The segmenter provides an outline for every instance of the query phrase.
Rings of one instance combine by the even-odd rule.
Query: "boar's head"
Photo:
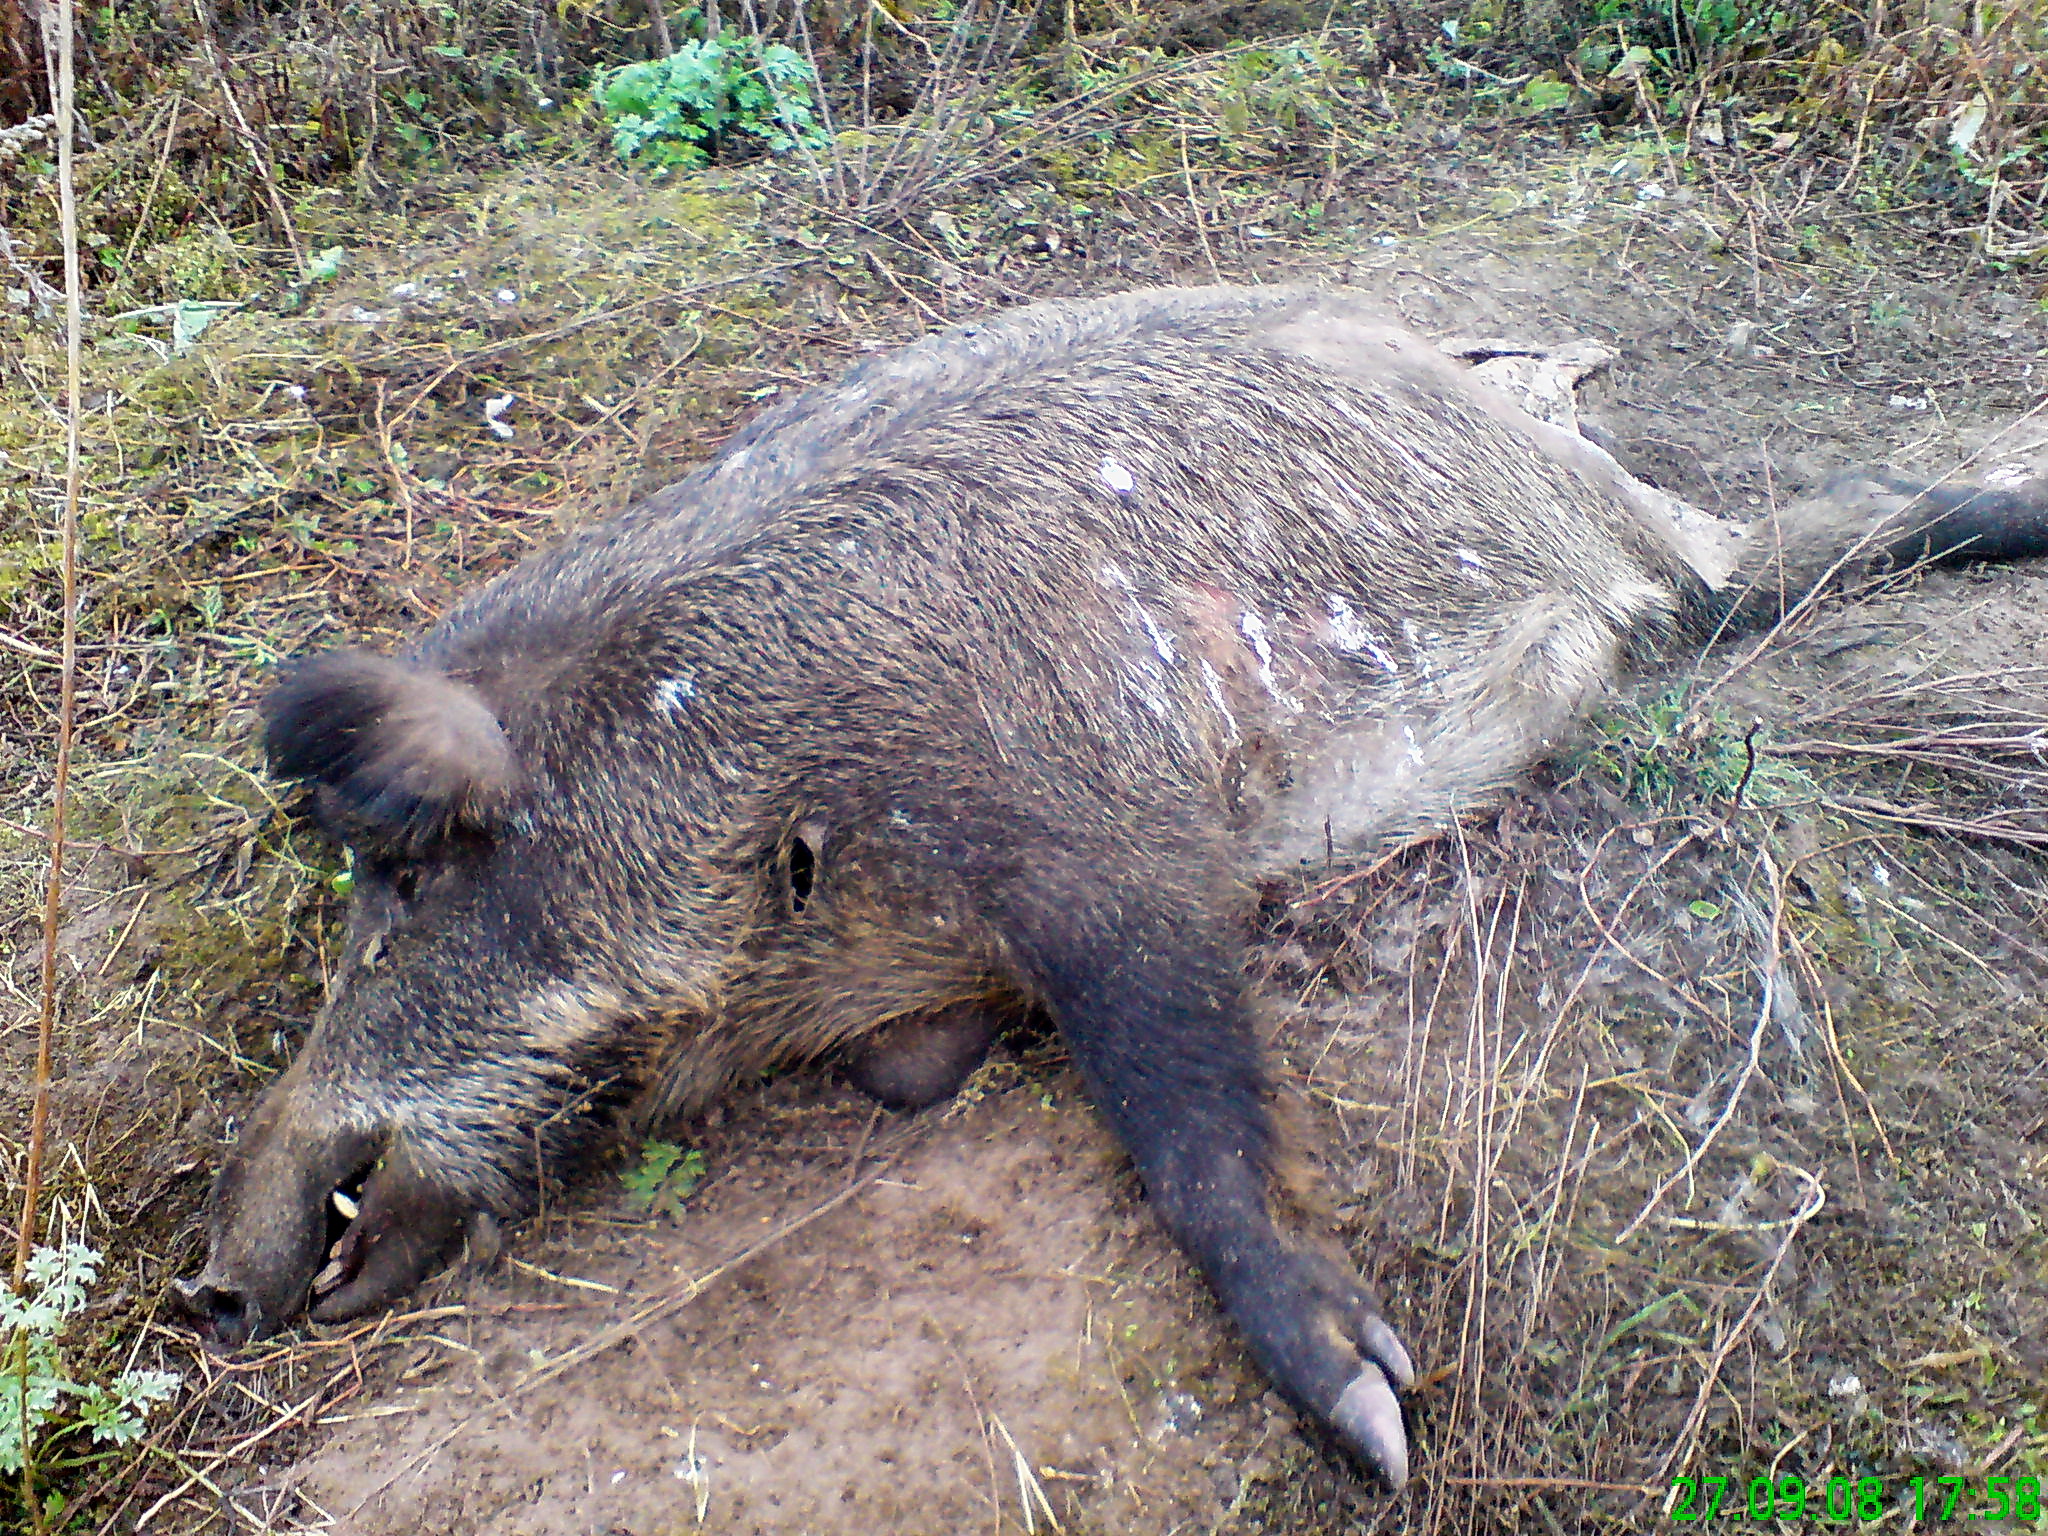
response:
[[[541,722],[493,709],[481,688],[423,663],[343,650],[301,664],[265,702],[266,748],[274,772],[310,783],[317,816],[355,855],[354,904],[329,1003],[291,1069],[265,1094],[218,1178],[209,1208],[210,1254],[204,1271],[175,1292],[202,1332],[229,1345],[278,1329],[307,1309],[321,1322],[359,1316],[405,1293],[448,1257],[477,1225],[526,1209],[544,1171],[592,1138],[605,1100],[630,1076],[617,1025],[642,997],[650,954],[668,958],[662,998],[674,1004],[688,858],[668,862],[662,901],[634,904],[628,889],[646,863],[619,854],[623,841],[661,860],[663,820],[688,816],[672,794],[654,811],[634,791],[630,766],[579,792],[604,726],[563,732],[559,695]],[[665,931],[636,946],[624,937],[636,910]],[[630,841],[610,834],[624,821],[635,829]]]

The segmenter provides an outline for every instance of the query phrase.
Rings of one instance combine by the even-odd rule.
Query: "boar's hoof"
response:
[[[1377,1470],[1394,1493],[1404,1489],[1408,1476],[1409,1462],[1402,1406],[1383,1369],[1369,1360],[1340,1396],[1332,1416],[1332,1424],[1348,1448]]]
[[[1409,1446],[1400,1394],[1412,1386],[1416,1375],[1409,1354],[1377,1310],[1366,1290],[1347,1268],[1315,1253],[1291,1252],[1274,1268],[1259,1265],[1230,1277],[1223,1288],[1252,1348],[1276,1386],[1330,1430],[1350,1455],[1379,1476],[1392,1492],[1402,1491],[1409,1477]]]
[[[995,1036],[995,1020],[984,1005],[960,1004],[926,1015],[891,1021],[859,1045],[847,1066],[854,1085],[892,1109],[923,1109],[953,1095],[983,1060]]]

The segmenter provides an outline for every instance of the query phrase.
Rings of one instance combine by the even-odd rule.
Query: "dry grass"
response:
[[[2038,1158],[1985,1151],[1973,1121],[2038,1133],[2048,1090],[2041,1074],[2048,958],[2036,857],[2048,795],[2048,693],[2038,676],[1862,678],[1844,668],[1833,701],[1800,722],[1824,735],[1767,746],[1814,773],[1812,798],[1761,809],[1709,794],[1620,803],[1596,758],[1499,819],[1407,853],[1372,875],[1309,888],[1276,918],[1268,964],[1300,1001],[1284,1037],[1298,1086],[1332,1130],[1334,1177],[1354,1194],[1339,1220],[1410,1313],[1429,1371],[1419,1397],[1433,1490],[1403,1516],[1372,1510],[1368,1529],[1639,1529],[1658,1524],[1675,1476],[1882,1478],[1889,1499],[1916,1470],[2042,1476],[2048,1444],[2031,1383],[2048,1306],[2038,1285],[1987,1300],[1979,1243],[2037,1245],[2027,1217],[2048,1195]],[[1925,800],[1873,816],[1870,782],[1889,775],[1921,785]],[[1910,1250],[1882,1237],[1888,1207],[1917,1213]],[[1805,680],[1812,655],[1780,650],[1762,663]],[[1853,615],[1829,614],[1802,641],[1821,648]],[[1717,724],[1703,721],[1689,750],[1710,761]],[[1971,783],[1996,787],[1973,809]]]

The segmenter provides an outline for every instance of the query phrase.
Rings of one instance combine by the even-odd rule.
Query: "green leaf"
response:
[[[1657,61],[1657,54],[1651,49],[1641,45],[1634,45],[1627,48],[1609,74],[1609,78],[1618,81],[1631,81],[1638,78]]]
[[[1721,917],[1723,909],[1716,903],[1703,899],[1697,899],[1688,903],[1688,910],[1694,917],[1703,921],[1709,921]]]
[[[642,1210],[659,1210],[671,1215],[679,1215],[682,1204],[701,1182],[706,1170],[706,1162],[702,1151],[686,1150],[675,1144],[661,1141],[649,1141],[643,1147],[639,1165],[621,1174],[630,1203]]]
[[[175,355],[183,355],[191,351],[197,343],[199,337],[220,313],[240,307],[240,302],[180,300],[171,306],[172,334],[172,349]]]
[[[666,58],[619,66],[600,74],[592,84],[592,96],[611,123],[613,147],[622,159],[654,171],[700,166],[737,135],[760,142],[774,151],[822,143],[816,115],[817,80],[808,63],[787,47],[723,32],[715,38],[691,40]]]

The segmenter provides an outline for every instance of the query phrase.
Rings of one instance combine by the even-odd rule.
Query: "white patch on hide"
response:
[[[1225,747],[1233,747],[1241,743],[1242,737],[1233,713],[1229,707],[1222,685],[1222,681],[1214,667],[1204,658],[1199,664],[1207,691],[1226,732]]]
[[[1135,490],[1136,480],[1132,470],[1116,460],[1105,456],[1099,467],[1099,475],[1105,485],[1114,493],[1120,496],[1128,495]]]
[[[1331,642],[1345,652],[1365,653],[1390,676],[1398,676],[1399,668],[1343,596],[1333,592],[1326,595],[1326,604],[1329,615]]]
[[[1274,656],[1265,622],[1256,613],[1246,610],[1240,616],[1238,627],[1257,660],[1260,683],[1275,700],[1291,712],[1299,713],[1303,706],[1280,689],[1274,667]]]
[[[1177,653],[1171,636],[1165,632],[1142,606],[1133,604],[1133,609],[1152,644],[1154,652],[1164,664],[1171,666],[1177,662]]]

